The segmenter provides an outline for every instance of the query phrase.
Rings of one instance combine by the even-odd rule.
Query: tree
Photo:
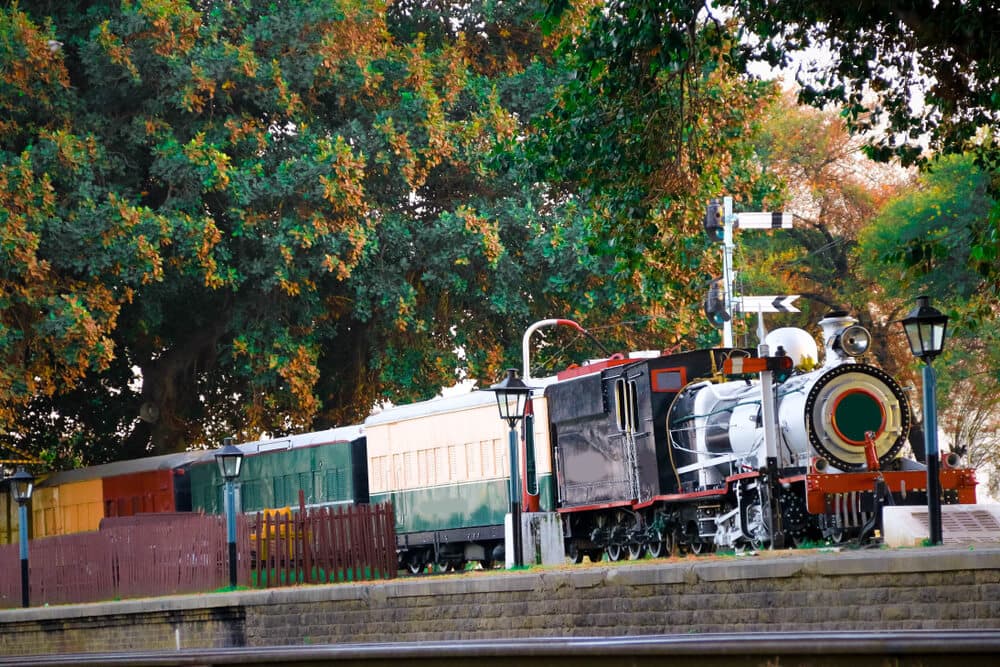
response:
[[[950,316],[945,352],[935,363],[938,380],[939,420],[948,448],[965,456],[970,464],[990,471],[991,492],[996,493],[1000,479],[1000,341],[995,324],[1000,313],[992,296],[981,288],[979,277],[969,260],[972,240],[983,223],[983,212],[994,205],[988,192],[988,175],[976,166],[973,156],[951,156],[937,159],[915,184],[893,198],[859,240],[858,256],[865,273],[879,285],[878,302],[894,321],[913,307],[913,296],[926,293],[937,307]],[[911,374],[917,364],[911,359]]]
[[[755,122],[775,92],[772,86],[743,78],[730,66],[738,44],[731,25],[699,17],[697,4],[607,2],[591,12],[584,30],[566,36],[559,51],[572,75],[560,89],[551,113],[535,125],[535,132],[509,149],[534,167],[532,180],[547,184],[553,201],[575,201],[586,212],[591,246],[598,256],[613,258],[618,310],[623,320],[655,315],[642,327],[661,338],[669,331],[668,344],[705,342],[698,304],[707,279],[718,268],[711,259],[705,264],[705,243],[700,224],[708,199],[721,193],[748,194],[756,184],[750,140]]]
[[[0,231],[2,260],[0,424],[11,438],[57,458],[94,462],[217,442],[223,434],[243,437],[358,421],[378,399],[425,397],[457,372],[460,349],[477,376],[494,374],[531,309],[546,310],[550,300],[528,305],[530,286],[517,281],[530,254],[576,242],[571,229],[523,225],[530,211],[499,191],[508,183],[486,172],[482,159],[498,135],[511,136],[519,121],[500,101],[501,90],[516,97],[545,67],[499,66],[492,52],[472,66],[475,55],[496,43],[475,42],[459,32],[436,39],[415,32],[405,11],[391,17],[383,4],[359,1],[225,4],[165,0],[154,3],[97,3],[85,6],[24,2],[0,10],[0,102],[6,113],[0,127]],[[525,27],[531,7],[501,17]],[[531,64],[528,45],[509,49]],[[515,102],[527,112],[539,97]],[[562,293],[579,283],[565,275]],[[541,50],[540,38],[523,42]]]
[[[1000,24],[1000,7],[986,0],[930,2],[816,2],[801,0],[778,3],[743,0],[719,3],[718,7],[734,10],[759,41],[745,48],[746,58],[762,58],[773,64],[789,64],[789,55],[816,46],[832,56],[802,64],[797,77],[801,86],[800,99],[819,106],[832,102],[842,107],[852,129],[867,136],[869,154],[876,159],[900,158],[904,164],[919,162],[928,148],[932,154],[974,154],[980,167],[990,174],[989,188],[996,202],[1000,187],[1000,97],[995,93],[1000,76],[1000,51],[994,26]],[[983,211],[983,224],[975,228],[969,257],[984,287],[996,295],[1000,282],[1000,206]]]
[[[721,0],[709,4],[687,0],[645,0],[629,3],[629,21],[622,23],[611,39],[624,44],[637,36],[657,34],[665,17],[680,18],[692,33],[698,24],[731,16],[743,36],[730,61],[735,71],[746,72],[750,62],[763,61],[775,66],[787,66],[798,60],[799,100],[820,107],[833,103],[842,110],[852,131],[865,136],[870,157],[885,161],[897,157],[905,164],[920,162],[928,153],[971,153],[990,176],[990,189],[996,203],[1000,192],[1000,95],[996,94],[1000,73],[1000,50],[995,26],[1000,24],[1000,6],[988,0],[947,0],[928,2],[865,0],[847,3],[830,0],[794,0],[778,3],[765,0]],[[984,286],[996,296],[1000,287],[1000,205],[994,204],[975,231],[970,258]],[[572,3],[567,0],[548,0],[547,16],[556,17]],[[809,48],[824,54],[810,59]]]
[[[807,326],[830,310],[846,309],[873,333],[873,351],[877,362],[892,374],[906,365],[908,358],[901,357],[904,345],[878,296],[878,274],[861,270],[860,264],[868,260],[857,253],[858,239],[893,193],[898,192],[908,177],[902,171],[868,160],[861,151],[861,140],[849,132],[843,119],[837,113],[798,106],[790,95],[783,96],[770,108],[756,141],[756,153],[761,169],[779,183],[784,201],[774,201],[773,207],[794,215],[794,228],[770,233],[757,231],[738,234],[737,265],[744,294],[800,294],[801,315],[781,316],[781,325]],[[763,203],[749,202],[754,211],[768,208]]]

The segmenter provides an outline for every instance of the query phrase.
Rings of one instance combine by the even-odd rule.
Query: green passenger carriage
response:
[[[306,506],[318,506],[368,502],[368,491],[364,434],[361,426],[350,426],[311,433],[237,445],[245,455],[242,472],[237,482],[237,508],[243,512],[254,512],[269,509],[294,508],[299,504],[299,490],[303,490]],[[223,481],[214,460],[209,456],[190,469],[193,510],[213,514],[221,514]]]

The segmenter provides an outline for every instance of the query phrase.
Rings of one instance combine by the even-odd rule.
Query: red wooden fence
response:
[[[257,587],[281,586],[296,583],[318,583],[393,578],[397,569],[396,545],[392,505],[384,505],[341,506],[337,508],[301,509],[297,512],[257,514],[250,532],[250,583]]]
[[[224,517],[189,514],[152,514],[103,520],[100,531],[32,540],[29,546],[30,601],[32,605],[86,602],[124,598],[211,591],[228,586],[228,554]],[[242,586],[260,587],[395,577],[396,571],[394,520],[391,505],[349,507],[333,510],[322,508],[268,516],[237,516],[237,583]],[[18,607],[21,600],[18,544],[0,545],[0,607]]]

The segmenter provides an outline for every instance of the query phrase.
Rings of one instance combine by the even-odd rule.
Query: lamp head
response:
[[[10,477],[11,487],[11,491],[14,501],[20,505],[25,503],[32,497],[34,477],[22,467],[19,467],[16,473]]]
[[[505,378],[500,382],[490,387],[490,391],[495,391],[500,417],[509,424],[510,428],[514,428],[515,424],[523,417],[526,402],[531,390],[518,376],[516,369],[507,369]]]
[[[221,476],[227,481],[234,480],[240,476],[242,462],[244,455],[240,449],[233,445],[233,439],[229,437],[223,439],[223,447],[214,454]]]
[[[901,322],[903,326],[913,355],[928,364],[943,351],[947,327],[948,317],[936,309],[929,305],[929,297],[922,295],[917,298],[916,306]]]

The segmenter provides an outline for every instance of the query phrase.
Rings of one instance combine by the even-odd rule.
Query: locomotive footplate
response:
[[[832,503],[839,498],[857,498],[856,507],[862,511],[872,511],[875,505],[874,492],[876,482],[881,479],[892,496],[892,503],[902,505],[926,504],[927,472],[919,470],[892,471],[855,472],[848,474],[809,474],[788,478],[781,481],[793,483],[805,481],[807,509],[810,514],[828,514]],[[973,469],[942,469],[940,473],[942,500],[947,504],[974,504],[976,480]]]

